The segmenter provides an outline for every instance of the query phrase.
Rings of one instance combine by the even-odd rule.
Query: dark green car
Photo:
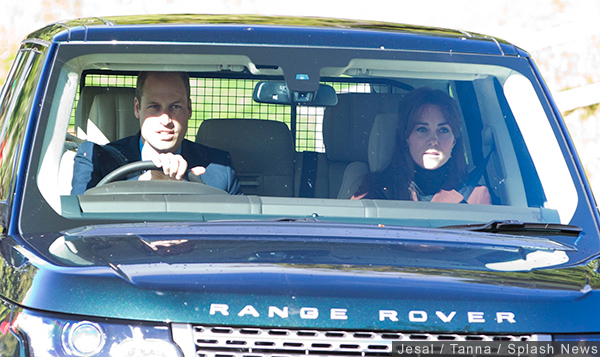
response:
[[[312,18],[172,15],[81,19],[53,24],[25,38],[0,95],[0,215],[1,219],[0,356],[200,356],[225,357],[292,356],[390,356],[400,354],[475,355],[574,354],[599,352],[594,342],[600,340],[599,217],[596,204],[559,111],[528,53],[500,39],[467,32],[384,23]],[[144,86],[175,74],[190,84],[184,100],[151,99],[155,90],[165,98],[181,92],[166,85]],[[181,179],[167,169],[163,159],[185,160]],[[146,132],[145,123],[163,117],[162,129]],[[192,161],[188,148],[206,153],[202,160]],[[174,144],[160,150],[151,137]]]

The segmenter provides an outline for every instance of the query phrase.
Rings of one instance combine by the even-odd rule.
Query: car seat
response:
[[[286,124],[278,121],[254,119],[212,119],[201,122],[195,141],[204,145],[228,151],[232,159],[235,171],[241,185],[241,191],[247,195],[276,196],[292,197],[294,186],[294,146],[290,130]]]

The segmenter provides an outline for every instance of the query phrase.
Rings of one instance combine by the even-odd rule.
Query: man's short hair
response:
[[[142,99],[143,93],[143,89],[146,81],[148,77],[154,74],[163,73],[171,73],[178,74],[182,80],[185,88],[186,94],[187,99],[189,100],[191,96],[190,83],[189,75],[185,72],[169,72],[147,71],[141,71],[138,75],[137,79],[135,95],[140,104]]]

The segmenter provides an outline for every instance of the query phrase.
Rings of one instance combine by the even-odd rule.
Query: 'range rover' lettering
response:
[[[287,306],[282,307],[272,306],[267,307],[267,316],[270,318],[277,317],[285,319],[290,317],[290,308]],[[409,310],[406,315],[408,321],[417,323],[422,322],[426,322],[430,319],[430,315],[426,311],[420,310]],[[296,310],[298,315],[301,319],[317,319],[319,316],[319,309],[312,307],[302,307]],[[214,303],[210,305],[209,314],[214,315],[219,314],[223,316],[230,316],[230,305]],[[493,312],[494,320],[498,323],[508,322],[512,324],[516,323],[515,314],[511,312]],[[399,312],[395,310],[379,310],[379,321],[383,321],[387,320],[397,322],[401,320]],[[337,308],[330,308],[328,317],[333,320],[346,320],[349,318],[347,309]],[[468,323],[486,323],[485,312],[476,312],[470,311],[466,313]],[[251,305],[247,305],[238,311],[236,315],[240,317],[247,316],[259,317],[261,315],[255,307]],[[457,314],[456,310],[447,313],[442,311],[435,311],[434,315],[443,323],[451,323]]]

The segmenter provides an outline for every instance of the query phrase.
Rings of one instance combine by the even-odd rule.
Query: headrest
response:
[[[289,128],[285,123],[269,120],[247,119],[212,119],[203,121],[196,136],[196,142],[212,147],[228,151],[233,161],[236,171],[245,172],[260,172],[264,174],[293,175],[293,165],[294,145]]]
[[[403,95],[393,94],[349,93],[338,95],[338,104],[333,107],[327,107],[324,112],[323,125],[323,138],[327,156],[329,160],[340,161],[368,161],[368,150],[370,133],[377,114],[384,113],[397,113],[400,99]]]
[[[76,127],[83,129],[85,131],[86,126],[92,104],[94,99],[96,95],[104,93],[107,91],[107,87],[89,86],[84,86],[81,90],[77,104],[75,116],[75,123]]]
[[[95,95],[90,108],[86,129],[88,136],[88,140],[97,142],[102,140],[101,135],[108,141],[112,141],[120,139],[127,136],[133,135],[140,130],[139,120],[135,117],[134,108],[135,88],[128,88],[112,87],[106,89],[99,94]]]
[[[396,149],[397,132],[397,128],[399,120],[398,114],[391,113],[377,115],[370,134],[369,141],[368,158],[369,168],[371,172],[376,172],[381,171],[387,167],[391,160],[393,153]]]

